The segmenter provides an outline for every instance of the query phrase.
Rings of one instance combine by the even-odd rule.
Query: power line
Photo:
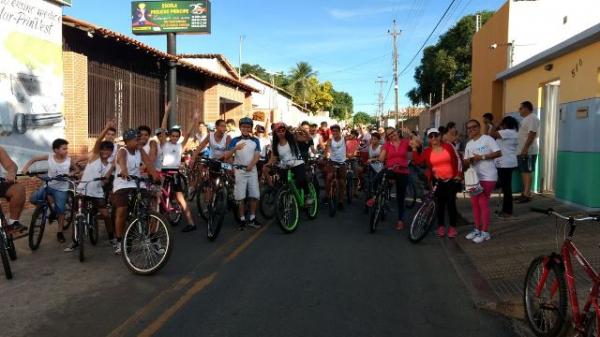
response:
[[[431,32],[423,43],[419,49],[400,73],[399,76],[402,76],[414,61],[417,58],[428,42],[439,26],[442,21],[445,17],[453,5],[456,1],[457,0],[452,0],[451,2],[444,12]]]

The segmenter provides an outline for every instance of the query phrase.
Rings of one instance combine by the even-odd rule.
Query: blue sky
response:
[[[376,112],[379,87],[375,82],[379,75],[388,81],[384,89],[385,95],[391,87],[392,77],[392,41],[387,32],[395,18],[402,33],[398,41],[400,71],[404,68],[431,31],[451,0],[309,0],[299,1],[277,0],[212,0],[212,35],[178,36],[178,53],[223,53],[237,67],[240,35],[244,35],[243,63],[258,63],[269,71],[287,71],[298,61],[308,61],[318,73],[319,79],[332,81],[335,89],[349,92],[354,97],[355,111]],[[72,8],[65,8],[64,13],[131,36],[130,19],[130,0],[74,0]],[[448,29],[462,16],[484,9],[497,10],[504,0],[456,0],[447,17],[442,23],[429,43],[434,43],[439,35]],[[414,67],[420,62],[420,55],[400,78],[400,106],[410,104],[405,94],[415,85],[413,78]],[[138,36],[137,39],[160,49],[166,49],[166,36]],[[386,110],[393,107],[393,89],[386,96]]]

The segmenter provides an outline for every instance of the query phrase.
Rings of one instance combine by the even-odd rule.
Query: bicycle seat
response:
[[[167,176],[171,176],[175,175],[179,173],[179,171],[174,169],[162,169],[161,172],[162,175]]]

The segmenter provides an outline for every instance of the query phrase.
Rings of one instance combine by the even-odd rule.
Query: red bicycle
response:
[[[172,226],[176,226],[180,224],[183,214],[180,206],[175,196],[175,191],[173,186],[176,182],[175,179],[180,179],[179,183],[181,184],[181,177],[178,170],[168,169],[162,169],[161,175],[164,179],[160,192],[157,211],[165,216]]]
[[[578,222],[587,221],[593,221],[600,222],[600,216],[590,216],[582,218],[561,215],[552,209],[545,210],[532,208],[532,211],[554,216],[560,219],[566,220],[569,227],[568,234],[565,238],[559,254],[555,252],[547,256],[540,256],[533,260],[527,272],[524,290],[524,303],[527,320],[533,332],[539,337],[551,337],[563,335],[571,324],[575,331],[575,336],[586,337],[600,337],[600,315],[599,298],[600,276],[578,250],[572,240]],[[593,283],[582,311],[578,300],[572,261],[572,256],[580,264]],[[571,307],[571,314],[568,313],[568,301]]]

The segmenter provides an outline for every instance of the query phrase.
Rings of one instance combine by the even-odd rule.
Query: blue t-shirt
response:
[[[247,166],[253,161],[256,153],[260,153],[260,143],[257,137],[250,136],[246,137],[242,136],[237,137],[233,138],[229,145],[228,149],[229,151],[234,150],[237,144],[242,142],[246,144],[244,148],[235,152],[234,163],[239,165],[243,165]]]

